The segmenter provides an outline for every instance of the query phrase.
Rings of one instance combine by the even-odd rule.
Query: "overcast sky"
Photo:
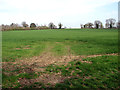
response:
[[[38,24],[41,25],[47,25],[50,23],[48,22],[53,22],[56,26],[60,22],[65,26],[69,28],[71,27],[74,28],[79,28],[80,26],[80,24],[84,24],[88,22],[90,22],[94,23],[95,20],[99,20],[103,22],[104,25],[106,19],[111,18],[118,20],[118,1],[120,0],[0,0],[0,24],[7,24],[16,23],[21,24],[22,21],[26,21],[29,24],[33,22]]]

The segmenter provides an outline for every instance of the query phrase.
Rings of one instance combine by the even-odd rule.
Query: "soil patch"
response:
[[[38,78],[34,79],[18,78],[20,79],[18,81],[21,85],[22,86],[26,85],[29,86],[35,83],[35,82],[44,83],[44,85],[48,87],[53,86],[58,83],[63,83],[65,79],[68,79],[74,77],[72,76],[66,76],[66,77],[61,75],[61,73],[57,73],[51,74],[43,73],[45,74],[41,74]],[[49,84],[51,85],[48,85]]]
[[[57,83],[61,83],[64,82],[65,79],[72,78],[72,76],[70,77],[66,76],[66,77],[61,75],[61,73],[54,73],[50,74],[48,73],[44,73],[46,69],[46,65],[47,66],[51,64],[60,65],[65,65],[65,67],[68,63],[69,62],[74,60],[79,61],[83,63],[87,63],[92,64],[92,62],[88,61],[83,61],[83,59],[89,57],[89,58],[94,57],[106,55],[110,56],[111,55],[119,55],[116,53],[110,54],[96,55],[92,55],[84,56],[86,55],[76,56],[72,55],[72,54],[64,56],[55,56],[50,52],[45,52],[40,56],[35,56],[31,58],[27,58],[22,60],[16,60],[16,62],[1,62],[3,63],[2,68],[6,71],[4,72],[3,73],[8,76],[12,75],[16,75],[22,73],[36,73],[36,74],[40,73],[38,77],[34,79],[19,78],[18,82],[20,83],[23,88],[25,84],[26,85],[28,86],[34,84],[36,82],[40,82],[45,84],[46,86],[49,82],[51,84],[46,87],[53,86]],[[89,77],[87,77],[84,79],[89,79]],[[71,72],[71,75],[73,72],[75,71]],[[5,72],[8,71],[10,72]]]
[[[30,46],[31,45],[26,45],[26,46],[19,48],[15,48],[15,50],[27,49],[31,49]]]
[[[93,55],[89,55],[86,57],[95,57],[107,55],[107,56],[111,56],[118,55],[118,53],[113,53],[111,54],[105,54]]]

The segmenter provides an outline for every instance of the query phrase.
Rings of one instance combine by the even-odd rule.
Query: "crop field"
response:
[[[40,30],[10,31],[6,31],[2,32],[2,87],[5,88],[120,88],[119,82],[118,73],[118,30],[116,29],[57,29],[52,29],[54,30],[48,29],[50,30]]]

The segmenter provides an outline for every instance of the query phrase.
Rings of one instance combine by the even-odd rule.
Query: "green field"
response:
[[[2,52],[3,72],[2,79],[3,79],[2,83],[3,88],[31,88],[38,87],[36,88],[54,87],[59,88],[57,87],[76,88],[119,88],[118,79],[118,55],[117,57],[118,49],[118,30],[116,29],[68,29],[58,30],[52,29],[54,30],[37,30],[15,31],[6,31],[2,32]]]

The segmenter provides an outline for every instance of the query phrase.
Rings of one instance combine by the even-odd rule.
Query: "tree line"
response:
[[[3,24],[0,26],[2,31],[17,30],[35,30],[48,29],[63,29],[67,27],[62,28],[63,26],[63,24],[61,23],[58,24],[58,28],[57,27],[53,22],[50,22],[47,27],[47,25],[43,25],[39,26],[38,24],[32,23],[29,25],[24,21],[21,23],[21,25],[14,23],[13,23],[9,25],[5,25]],[[97,28],[95,29],[103,28],[116,28],[120,27],[120,21],[117,22],[117,25],[116,23],[116,20],[112,18],[108,19],[106,19],[105,27],[103,25],[101,21],[100,20],[96,20],[95,19],[94,24],[90,22],[86,23],[85,25],[81,24],[81,26],[80,24],[81,28]],[[115,27],[115,23],[116,25],[116,26]]]
[[[18,23],[13,23],[9,25],[5,25],[3,24],[0,26],[2,31],[16,30],[37,30],[46,29],[64,29],[62,28],[63,24],[59,23],[58,26],[58,28],[57,27],[56,25],[51,22],[47,25],[49,26],[45,25],[41,25],[39,26],[38,24],[32,23],[29,25],[24,21],[20,24],[22,25],[16,24]]]
[[[80,24],[81,28],[93,28],[97,29],[102,28],[118,28],[120,26],[120,22],[119,20],[116,24],[116,20],[112,18],[108,18],[110,19],[106,19],[105,27],[104,27],[102,22],[100,20],[96,20],[95,19],[94,24],[90,22],[86,23],[85,25],[81,24],[81,26]]]

